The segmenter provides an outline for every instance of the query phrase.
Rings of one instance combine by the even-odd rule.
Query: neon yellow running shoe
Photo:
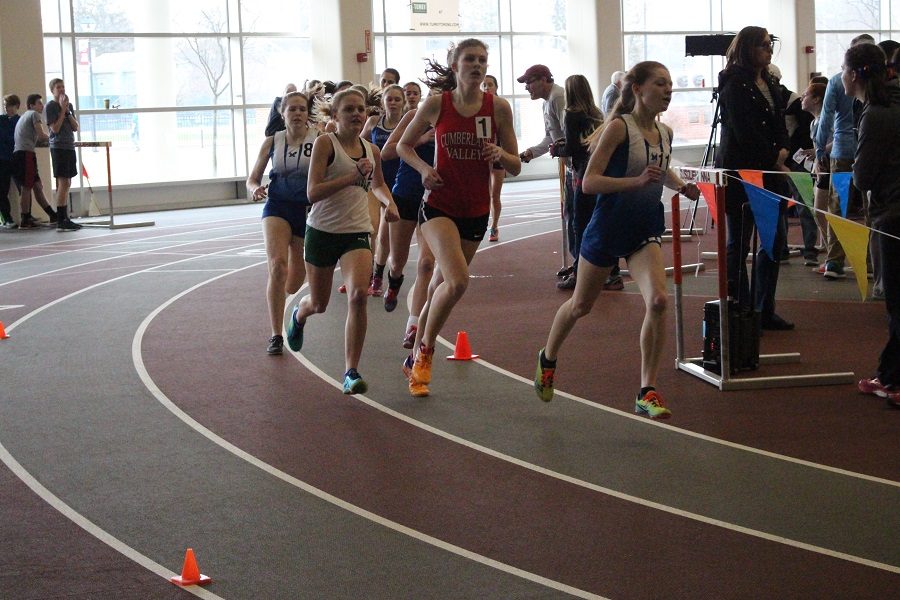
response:
[[[545,402],[549,402],[553,399],[554,393],[554,385],[555,367],[546,368],[542,366],[542,361],[543,349],[541,349],[538,354],[537,364],[534,382],[534,387],[537,394],[540,399]]]
[[[647,414],[650,418],[657,419],[666,419],[671,417],[671,411],[666,407],[663,399],[659,393],[655,390],[650,390],[642,396],[638,395],[635,404],[635,413],[640,414]]]

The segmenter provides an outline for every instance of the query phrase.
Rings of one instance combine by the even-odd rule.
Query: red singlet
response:
[[[493,96],[487,93],[483,94],[482,106],[476,114],[468,117],[461,116],[453,105],[452,92],[443,92],[441,113],[435,126],[436,154],[435,168],[444,183],[443,187],[428,192],[425,199],[427,204],[453,217],[471,218],[487,215],[490,210],[490,176],[492,163],[483,160],[482,155],[483,140],[496,141],[496,127],[494,123]]]

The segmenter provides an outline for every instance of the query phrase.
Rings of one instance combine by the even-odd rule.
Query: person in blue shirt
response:
[[[830,168],[830,173],[851,172],[857,143],[854,113],[854,98],[845,93],[840,72],[831,77],[827,85],[818,127],[815,137],[816,158],[822,169],[826,171]],[[845,251],[829,225],[827,232],[827,255],[825,264],[818,270],[827,279],[833,280],[844,277]],[[841,215],[840,201],[834,185],[830,185],[828,208],[829,213]],[[874,44],[874,38],[867,34],[861,34],[851,40],[851,47],[864,43]],[[825,146],[832,141],[830,156],[825,156]],[[851,182],[850,193],[854,195],[860,194]]]

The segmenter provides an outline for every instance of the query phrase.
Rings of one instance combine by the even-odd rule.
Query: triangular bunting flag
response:
[[[797,190],[801,200],[808,208],[812,209],[814,205],[814,196],[813,181],[810,173],[793,172],[788,174]]]
[[[763,248],[769,257],[775,257],[774,246],[779,216],[780,197],[769,191],[752,185],[746,182],[742,182],[749,200]]]
[[[763,173],[758,170],[738,170],[739,175],[744,181],[756,186],[760,188],[764,188],[763,177]]]
[[[89,176],[86,168],[83,163],[81,169],[81,175],[86,178],[89,178]]]
[[[698,183],[696,184],[700,191],[707,205],[711,219],[715,222],[717,219],[717,208],[715,190],[715,185],[707,182],[708,183]]]
[[[825,216],[832,229],[840,242],[850,263],[853,268],[862,300],[866,300],[868,292],[867,261],[869,238],[869,229],[861,224],[826,213]]]
[[[841,215],[846,218],[848,209],[850,180],[853,173],[847,172],[839,172],[837,173],[832,173],[832,185],[837,192],[840,200]]]

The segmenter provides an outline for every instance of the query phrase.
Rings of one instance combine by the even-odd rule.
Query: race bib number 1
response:
[[[476,137],[480,139],[491,139],[492,137],[491,116],[476,116],[475,121]]]

